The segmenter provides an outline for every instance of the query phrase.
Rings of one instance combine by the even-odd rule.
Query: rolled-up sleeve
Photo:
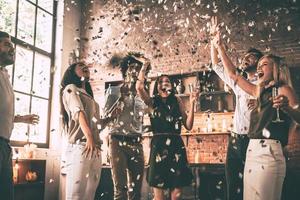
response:
[[[228,74],[225,70],[223,65],[220,63],[216,64],[213,64],[212,67],[213,69],[220,78],[230,87],[235,91],[236,89],[236,85],[234,84],[234,80],[230,78]]]
[[[72,119],[74,120],[78,119],[79,110],[84,112],[84,107],[80,98],[80,93],[78,89],[75,85],[71,84],[66,87],[63,93],[63,96],[64,104],[66,108],[70,113]]]

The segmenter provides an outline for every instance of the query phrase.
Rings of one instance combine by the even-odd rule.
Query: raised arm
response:
[[[217,17],[213,17],[211,18],[210,31],[210,36],[212,37],[216,35],[218,31],[218,28]],[[218,54],[217,49],[215,47],[213,43],[213,40],[211,40],[211,52],[210,50],[211,56],[211,61],[213,65],[219,64],[218,63],[218,56],[217,56]]]
[[[213,44],[217,50],[225,69],[229,76],[234,82],[234,84],[236,84],[242,89],[249,94],[253,96],[258,96],[258,86],[255,85],[251,83],[242,76],[240,74],[236,73],[236,68],[233,64],[231,60],[228,56],[226,52],[225,48],[220,38],[220,32],[218,32],[214,37],[212,41]]]
[[[194,109],[195,101],[198,99],[199,95],[199,91],[195,92],[192,92],[190,95],[190,106],[188,114],[186,114],[186,112],[184,108],[184,106],[180,97],[177,97],[178,102],[179,104],[179,108],[183,119],[183,123],[184,127],[188,130],[191,130],[193,128],[194,118]]]
[[[150,65],[150,63],[148,59],[143,65],[139,73],[137,82],[136,83],[136,87],[137,93],[141,98],[147,106],[152,106],[152,102],[149,94],[145,89],[145,85],[144,85],[146,73]]]

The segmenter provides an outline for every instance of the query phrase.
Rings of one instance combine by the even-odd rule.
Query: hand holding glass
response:
[[[281,120],[279,114],[279,108],[280,107],[276,108],[276,119],[271,122],[273,122],[277,123],[280,122],[284,122],[284,120]],[[272,96],[273,100],[277,95],[278,97],[278,87],[273,87],[272,90]]]

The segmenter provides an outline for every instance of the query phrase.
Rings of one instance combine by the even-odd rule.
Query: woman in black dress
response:
[[[194,104],[199,93],[193,92],[190,96],[190,107],[188,115],[185,111],[183,103],[179,97],[175,96],[173,87],[169,78],[167,75],[162,75],[156,79],[152,98],[144,88],[145,75],[146,69],[150,66],[146,62],[140,72],[136,86],[138,94],[150,108],[152,110],[150,117],[153,134],[153,138],[151,142],[150,165],[147,176],[147,180],[150,186],[153,187],[155,200],[160,200],[164,199],[164,190],[169,189],[171,194],[171,199],[176,200],[181,199],[181,187],[190,185],[193,177],[191,171],[188,167],[186,152],[184,144],[180,135],[181,131],[181,125],[183,124],[187,130],[191,130],[193,125],[194,117]]]

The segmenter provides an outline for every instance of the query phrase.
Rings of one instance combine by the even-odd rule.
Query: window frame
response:
[[[18,92],[20,94],[24,94],[29,96],[30,100],[29,109],[30,114],[32,110],[32,105],[33,97],[40,99],[47,100],[48,102],[47,127],[45,131],[46,139],[45,143],[33,142],[40,148],[49,148],[50,138],[50,132],[51,112],[53,85],[54,76],[53,69],[55,62],[55,50],[57,22],[57,8],[58,2],[55,0],[53,0],[53,8],[52,13],[43,8],[38,5],[38,0],[34,3],[28,0],[22,0],[35,6],[35,18],[34,29],[33,44],[30,44],[18,38],[17,39],[18,31],[19,9],[19,5],[21,0],[16,0],[16,9],[15,28],[14,26],[15,31],[14,36],[11,37],[12,41],[14,44],[15,50],[17,45],[21,47],[29,49],[33,54],[31,78],[31,89],[33,88],[34,80],[35,59],[36,53],[40,54],[49,58],[50,60],[50,73],[49,78],[50,76],[49,83],[50,87],[49,88],[49,95],[47,98],[30,93],[28,93],[17,90],[14,89],[14,92]],[[37,27],[37,23],[38,9],[52,16],[52,28],[51,48],[50,53],[36,46]],[[28,141],[11,140],[11,145],[19,147],[24,145],[28,143]],[[12,84],[14,87],[15,64],[14,62],[12,69]],[[27,128],[27,133],[29,130]]]

